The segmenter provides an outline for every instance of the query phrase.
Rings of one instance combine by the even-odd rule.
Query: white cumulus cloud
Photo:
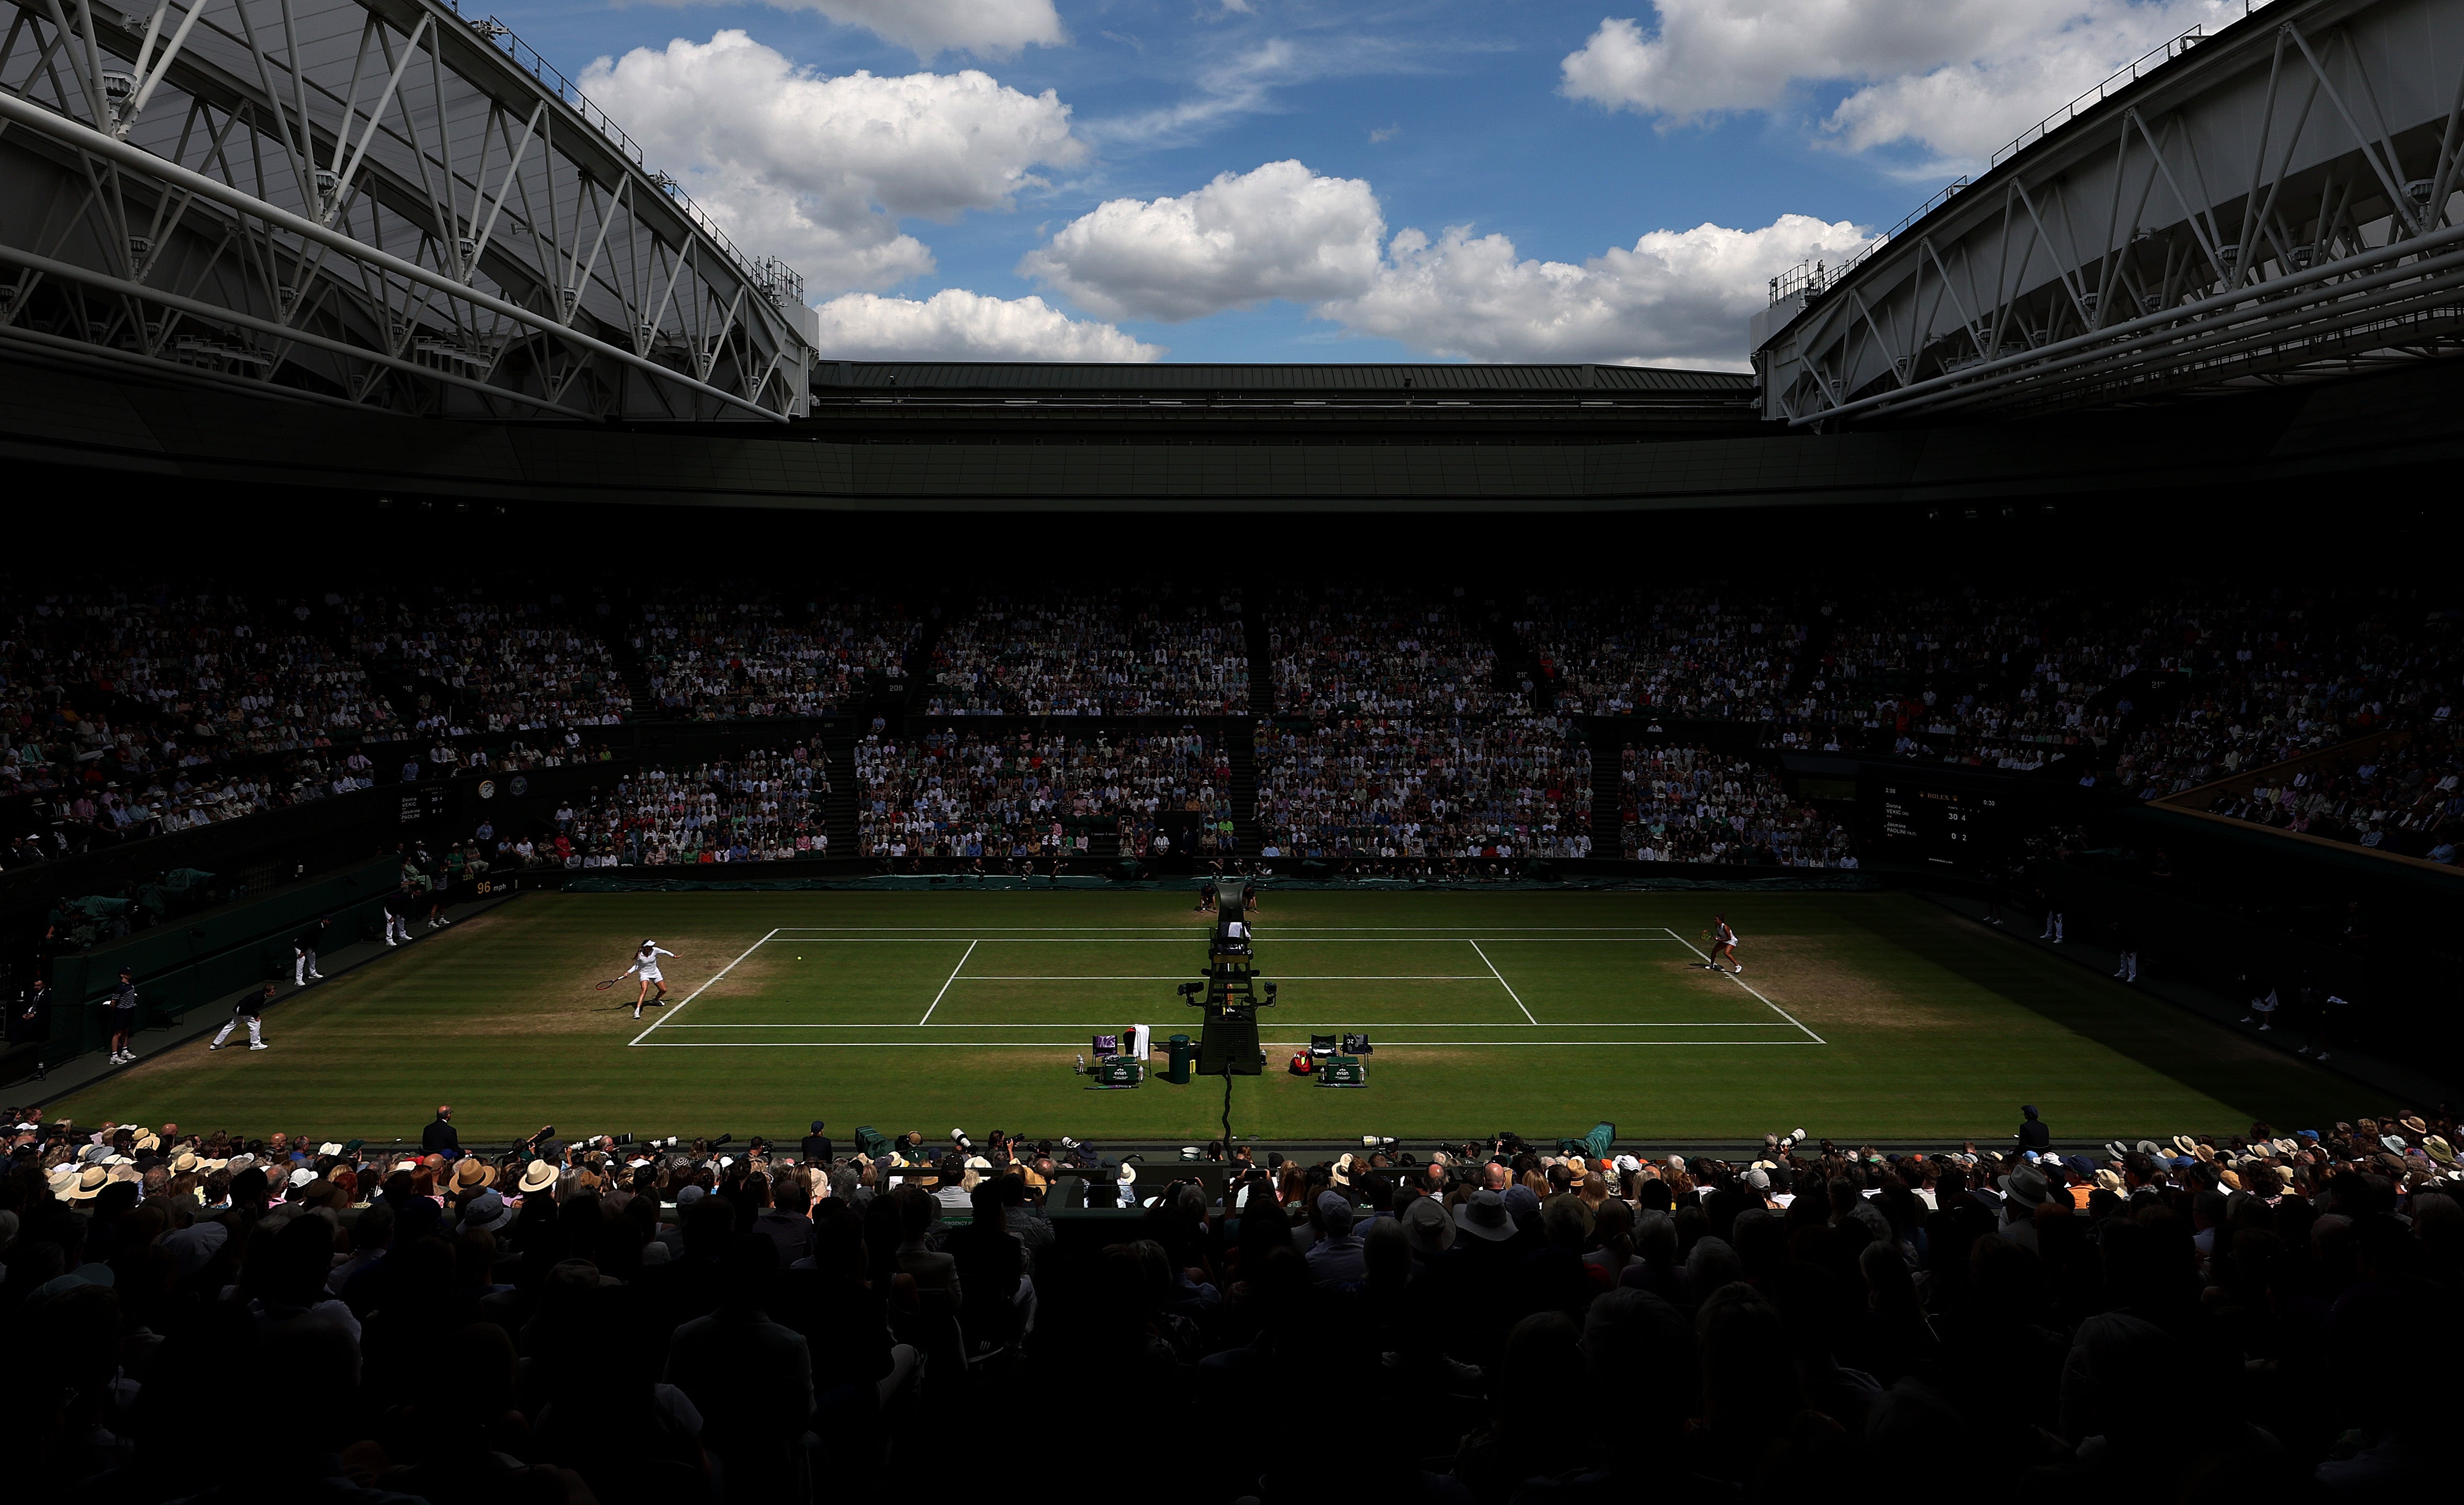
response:
[[[1791,213],[1752,231],[1705,224],[1689,230],[1653,232],[1580,263],[1524,257],[1507,236],[1451,227],[1435,239],[1413,228],[1387,236],[1383,209],[1368,182],[1316,174],[1296,161],[1220,176],[1200,188],[1172,198],[1112,200],[1066,226],[1018,269],[1102,318],[1184,321],[1277,299],[1301,303],[1349,332],[1388,338],[1434,354],[1481,361],[1587,361],[1741,366],[1748,319],[1767,303],[1769,279],[1805,259],[1838,260],[1867,243],[1857,226]]]
[[[900,215],[948,219],[966,210],[1008,209],[1017,191],[1040,184],[1035,167],[1077,163],[1087,149],[1070,132],[1070,111],[1052,91],[1027,95],[975,70],[886,77],[861,72],[830,77],[803,68],[740,31],[726,29],[704,44],[677,37],[663,51],[645,48],[590,64],[580,86],[643,145],[649,166],[671,172],[750,252],[782,255],[819,290],[881,287],[934,268],[931,252],[896,225]]]
[[[842,24],[866,30],[898,46],[909,48],[928,63],[942,51],[960,51],[987,57],[1008,57],[1028,45],[1057,46],[1068,39],[1051,0],[764,0],[779,10],[814,11]],[[665,0],[670,4],[728,3],[732,0]]]
[[[1561,91],[1570,97],[1683,125],[1726,112],[1784,110],[1814,88],[1850,86],[1820,125],[1820,140],[1853,151],[1907,143],[1947,160],[1979,160],[2079,93],[2195,24],[2212,32],[2243,15],[2242,0],[1656,0],[1652,29],[1636,17],[1603,19],[1584,44],[1561,62]]]
[[[957,289],[944,289],[922,300],[863,293],[847,294],[820,305],[821,334],[819,348],[825,358],[1001,361],[1151,362],[1168,353],[1165,347],[1140,342],[1111,324],[1072,320],[1035,296],[1008,300]]]
[[[1271,162],[1244,174],[1222,173],[1201,188],[1173,198],[1111,200],[1072,222],[1021,262],[1019,270],[1102,317],[1181,321],[1278,298],[1304,302],[1347,296],[1367,288],[1377,275],[1385,225],[1377,199],[1366,181],[1318,175],[1297,161]]]
[[[1631,249],[1614,248],[1580,264],[1523,258],[1505,234],[1474,237],[1465,227],[1449,228],[1435,242],[1415,229],[1398,232],[1373,285],[1357,296],[1326,301],[1313,311],[1355,333],[1386,337],[1436,354],[1486,362],[1530,361],[1743,367],[1747,320],[1768,302],[1768,279],[1808,258],[1839,259],[1867,242],[1854,225],[1790,213],[1756,231],[1705,224],[1692,229],[1645,232]]]

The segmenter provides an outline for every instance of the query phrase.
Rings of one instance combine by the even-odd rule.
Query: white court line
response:
[[[955,981],[1178,981],[1209,975],[1203,971],[1194,970],[1186,973],[1153,975],[1096,974],[1075,975],[1045,974],[1003,975],[1000,974],[969,974]],[[1485,981],[1488,974],[1370,975],[1262,974],[1258,977],[1263,981],[1270,977],[1277,982],[1328,980],[1336,981]]]
[[[1532,1025],[1537,1025],[1536,1018],[1497,970],[1477,941],[1470,941],[1472,945],[1491,973],[1505,989]]]
[[[1750,985],[1742,984],[1742,979],[1731,972],[1720,969],[1731,981],[1807,1034],[1816,1044],[1828,1044],[1824,1039]],[[1683,937],[1670,929],[1669,934],[1709,965],[1711,959],[1691,942],[1684,941]]]
[[[1078,1024],[1044,1022],[1013,1024],[994,1022],[946,1023],[941,1025],[910,1027],[877,1021],[850,1023],[732,1023],[674,1025],[675,1029],[1118,1029],[1117,1021]],[[1602,1029],[1728,1028],[1760,1029],[1799,1028],[1790,1024],[1771,1021],[1728,1022],[1566,1022],[1548,1028]],[[1381,1032],[1397,1029],[1526,1029],[1532,1026],[1507,1023],[1426,1021],[1364,1025],[1355,1019],[1345,1023],[1303,1024],[1294,1027],[1312,1030],[1371,1029]]]
[[[1084,1038],[1063,1041],[931,1041],[894,1040],[788,1042],[659,1041],[644,1048],[781,1049],[869,1049],[891,1048],[943,1049],[1085,1049]],[[1699,1046],[1727,1048],[1755,1046],[1805,1047],[1825,1043],[1813,1039],[1770,1041],[1723,1039],[1688,1040],[1486,1040],[1391,1041],[1386,1049],[1403,1050],[1418,1047],[1526,1047],[1638,1048],[1654,1049]],[[1306,1042],[1262,1042],[1263,1050],[1303,1049]]]
[[[932,1014],[949,988],[957,980],[966,962],[979,941],[971,941],[957,965],[929,1007],[919,1025],[929,1023]]]
[[[698,986],[669,1012],[664,1013],[648,1028],[628,1043],[628,1047],[640,1045],[648,1036],[678,1014],[705,990],[725,975],[777,933],[775,929],[753,944]]]
[[[923,944],[988,938],[997,943],[1112,944],[1156,943],[1197,946],[1206,942],[1205,935],[1122,937],[1073,935],[982,935],[963,930],[949,934],[907,936],[842,935],[781,938],[814,943],[888,943]],[[1471,937],[1414,935],[1390,937],[1370,935],[1333,936],[1295,936],[1270,932],[1258,937],[1263,942],[1289,944],[1315,943],[1371,944],[1485,940],[1493,943],[1520,943],[1547,938],[1553,943],[1619,943],[1655,942],[1675,938],[1672,934],[1639,936],[1543,938],[1522,935]]]
[[[1147,932],[1158,930],[1156,926],[1075,927],[1051,925],[1031,927],[850,925],[847,926],[781,926],[779,931],[799,933],[838,932],[866,934],[896,932],[928,932],[936,934],[954,930],[986,934],[1010,934]],[[1632,933],[1643,939],[1658,939],[1661,934],[1674,935],[1664,927],[1549,927],[1487,926],[1484,929],[1553,933],[1602,932]],[[1337,926],[1294,926],[1276,928],[1301,932],[1330,931],[1334,932],[1375,931],[1421,934],[1466,929],[1470,927]],[[1183,934],[1199,936],[1194,927]]]

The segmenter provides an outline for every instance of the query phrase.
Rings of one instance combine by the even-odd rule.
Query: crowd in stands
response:
[[[1228,840],[1228,767],[1220,741],[1187,729],[1171,735],[1074,738],[1056,733],[979,736],[941,730],[907,740],[875,735],[855,745],[854,765],[858,855],[990,858],[1095,854],[1098,830],[1113,835],[1131,854],[1179,824],[1163,819],[1172,810],[1194,815]]]
[[[2272,827],[2447,864],[2455,863],[2458,832],[2464,830],[2464,751],[2448,718],[2441,716],[2420,731],[2369,740],[2361,748],[2291,764],[2282,773],[2246,788],[2228,789],[2211,804],[2211,812]]]
[[[307,604],[286,598],[261,601],[216,593],[183,594],[160,588],[18,593],[15,611],[0,621],[0,795],[41,794],[62,804],[118,791],[125,808],[148,780],[166,785],[149,800],[149,819],[164,820],[172,813],[160,806],[176,772],[214,764],[399,737],[406,732],[386,700],[368,692],[365,670],[302,627],[315,615]]]
[[[345,602],[350,648],[374,674],[386,680],[418,687],[412,720],[416,730],[458,735],[614,724],[628,716],[634,702],[601,631],[565,612],[560,596],[546,602],[507,600],[473,587],[438,587]],[[613,620],[612,613],[595,619],[600,627]]]
[[[1248,659],[1237,594],[1218,599],[1166,589],[1116,587],[1101,591],[1057,591],[991,597],[951,624],[934,650],[927,711],[932,715],[1211,716],[1239,714],[1248,707]]]
[[[817,750],[802,745],[751,752],[671,770],[663,765],[629,769],[603,794],[595,788],[578,804],[559,807],[556,832],[539,860],[583,867],[718,863],[818,857],[829,854],[823,802],[831,789],[825,760]]]
[[[704,591],[671,593],[641,608],[632,645],[643,657],[648,707],[659,715],[702,719],[824,715],[846,708],[876,681],[883,690],[904,689],[907,659],[920,634],[920,624],[891,605],[864,596],[792,605],[768,597],[727,600]]]
[[[1771,743],[1786,747],[1852,750],[2024,772],[2092,750],[2112,736],[2121,713],[2100,694],[2136,671],[2148,647],[2140,631],[2090,631],[2093,614],[2081,592],[1908,588],[1872,593],[1833,618],[1825,649],[1771,724]]]
[[[2431,609],[2417,593],[2362,588],[2264,589],[2191,580],[2166,591],[2125,595],[2075,588],[1881,592],[1842,612],[1805,685],[1771,726],[1776,745],[1876,753],[2027,772],[2059,761],[2092,778],[2108,764],[2112,781],[2142,799],[2154,799],[2392,726],[2428,724],[2453,697],[2460,659],[2453,614]]]
[[[2463,1349],[2464,1228],[2452,1118],[2406,1111],[2311,1129],[2143,1138],[2060,1152],[2031,1109],[2016,1137],[1922,1154],[1776,1133],[1735,1157],[1660,1155],[1588,1140],[1370,1148],[1331,1158],[1207,1146],[1204,1164],[1142,1164],[1070,1140],[830,1140],[819,1121],[801,1145],[538,1136],[507,1151],[469,1152],[444,1109],[412,1151],[292,1133],[245,1140],[152,1126],[50,1123],[16,1110],[0,1184],[0,1348],[23,1381],[11,1410],[11,1492],[33,1499],[399,1502],[800,1502],[887,1494],[950,1461],[971,1420],[1047,1396],[1111,1427],[1071,1493],[1155,1498],[1158,1460],[1176,1499],[1294,1501],[1363,1494],[1458,1505],[1627,1498],[1813,1499],[1872,1474],[2034,1499],[2405,1499],[2432,1497]],[[1269,1405],[1277,1426],[1317,1434],[1367,1416],[1397,1422],[1330,1489],[1315,1450],[1205,1428]],[[272,1447],[200,1446],[215,1408],[282,1397],[312,1422]]]
[[[930,670],[917,709],[942,715],[1225,716],[1247,708],[1246,639],[1238,598],[1137,587],[989,595],[956,610],[927,667],[913,664],[922,623],[892,603],[678,588],[639,601],[426,584],[312,598],[94,587],[18,591],[0,626],[0,802],[18,860],[51,858],[386,781],[407,764],[426,776],[537,765],[539,751],[627,717],[751,719],[844,711]],[[1524,594],[1496,628],[1541,689],[1506,685],[1484,597],[1375,587],[1286,590],[1265,611],[1280,715],[1331,723],[1520,723],[1533,696],[1561,716],[1631,716],[1651,726],[1703,720],[1756,723],[1764,745],[2058,776],[2155,800],[2384,731],[2443,735],[2464,655],[2452,613],[2396,588],[2253,587],[2193,579],[2138,593],[2100,586],[1876,587],[1815,594],[1722,586]],[[2422,857],[2453,852],[2453,758],[2423,753],[2290,769],[2260,791],[2237,788],[2218,808],[2269,825]],[[1182,791],[1168,822],[1130,808],[1030,809],[970,815],[950,842],[913,816],[865,854],[1047,855],[1089,850],[1098,827],[1136,853],[1194,842],[1216,853],[1235,852],[1228,775]],[[1463,816],[1482,829],[1394,835],[1395,813],[1291,787],[1277,852],[1409,856],[1511,849],[1564,856],[1587,848],[1588,826],[1544,810],[1536,835],[1528,790],[1515,810]],[[1767,824],[1771,850],[1836,861],[1836,833],[1789,816]],[[1623,823],[1626,851],[1688,852],[1716,837],[1673,835],[1643,817]]]
[[[1278,714],[1320,718],[1436,718],[1529,715],[1530,707],[1523,692],[1496,687],[1496,651],[1464,600],[1363,586],[1279,597],[1268,610],[1267,625]]]
[[[1257,791],[1255,812],[1264,855],[1288,857],[1577,857],[1591,854],[1592,757],[1578,731],[1554,718],[1485,721],[1362,719],[1306,725],[1261,723],[1256,738]]]
[[[1780,717],[1794,662],[1802,652],[1809,631],[1782,605],[1730,588],[1686,587],[1617,593],[1529,595],[1519,606],[1515,629],[1557,684],[1556,709],[1563,715],[1643,715],[1703,720],[1774,720]]]
[[[1629,745],[1620,750],[1622,852],[1629,860],[1721,863],[1752,863],[1810,867],[1857,867],[1848,830],[1814,807],[1787,796],[1780,775],[1743,757],[1690,746]]]
[[[2453,612],[2425,612],[2419,599],[2358,591],[2289,603],[2232,597],[2211,603],[2202,614],[2176,611],[2188,687],[2170,705],[2152,706],[2114,760],[2115,780],[2144,799],[2152,799],[2313,752],[2346,739],[2390,728],[2428,726],[2448,721],[2464,656]]]

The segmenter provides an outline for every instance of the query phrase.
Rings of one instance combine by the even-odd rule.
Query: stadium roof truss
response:
[[[812,328],[797,276],[776,260],[751,260],[601,112],[495,19],[472,22],[439,0],[132,0],[129,14],[82,0],[0,0],[0,343],[26,356],[405,414],[497,419],[662,420],[785,419],[807,410]]]
[[[2211,37],[2193,31],[2078,101],[1972,184],[1956,185],[1912,223],[1839,269],[1814,268],[1773,282],[1774,307],[1756,322],[1764,416],[1803,427],[1866,419],[2040,411],[2328,374],[2464,351],[2464,0],[2276,0]]]

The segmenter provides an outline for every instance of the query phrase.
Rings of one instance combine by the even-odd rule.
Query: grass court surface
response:
[[[1265,1139],[1476,1138],[1504,1128],[1549,1139],[1613,1118],[1626,1139],[1731,1140],[1802,1126],[1817,1138],[1945,1140],[2007,1137],[2028,1100],[2063,1139],[2245,1130],[2252,1118],[2304,1122],[2368,1111],[2363,1089],[1903,894],[1682,895],[1307,892],[1266,894],[1258,918],[1257,963],[1281,1001],[1260,1017],[1270,1074],[1234,1082],[1234,1130]],[[437,1102],[452,1102],[466,1141],[516,1140],[553,1120],[561,1132],[794,1137],[818,1116],[844,1145],[858,1123],[941,1140],[952,1127],[1093,1140],[1202,1140],[1218,1133],[1221,1080],[1094,1093],[1070,1068],[1092,1035],[1135,1023],[1196,1035],[1198,1016],[1176,993],[1202,971],[1207,919],[1169,892],[529,895],[286,1001],[266,1017],[267,1052],[170,1051],[53,1105],[51,1114],[383,1141],[413,1137]],[[1323,1089],[1280,1068],[1311,1032],[1367,1029],[1375,1045],[1366,1090]],[[666,945],[671,1006],[633,1022],[631,980],[597,992],[646,935]],[[1742,978],[1705,970],[1699,937],[1717,910],[1741,932]]]

